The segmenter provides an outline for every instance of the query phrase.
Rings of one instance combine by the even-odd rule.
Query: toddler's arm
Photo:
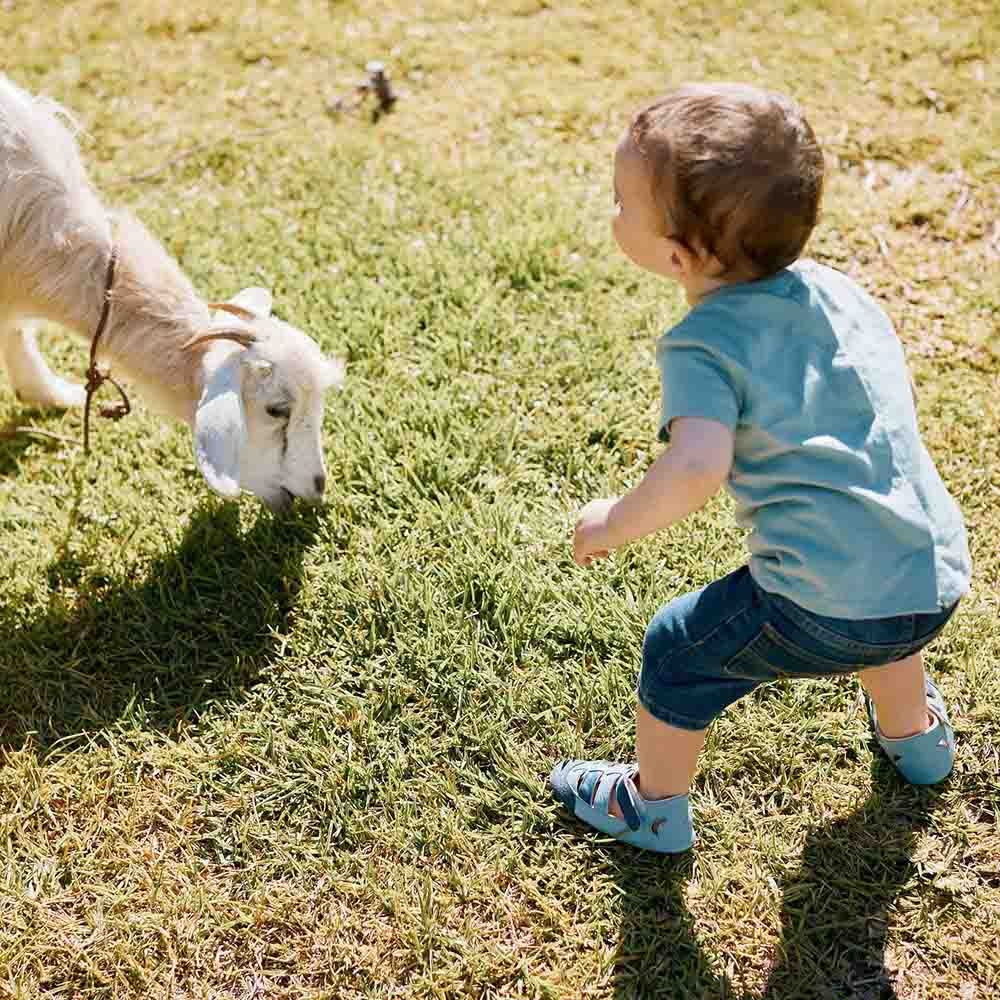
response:
[[[613,549],[667,527],[703,506],[723,486],[732,465],[734,441],[732,431],[722,424],[709,419],[681,417],[671,423],[671,446],[654,462],[638,485],[623,497],[592,501],[582,510],[577,522],[574,541],[574,559],[581,565],[587,565],[595,559],[604,557]]]

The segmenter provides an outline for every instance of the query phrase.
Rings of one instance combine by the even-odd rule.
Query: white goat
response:
[[[0,352],[19,399],[41,406],[66,407],[82,405],[85,390],[51,373],[34,340],[33,321],[46,318],[91,339],[103,306],[105,281],[113,245],[119,254],[110,322],[99,343],[99,357],[112,363],[138,385],[152,406],[192,425],[197,465],[211,488],[227,498],[249,489],[274,510],[287,508],[295,497],[318,501],[324,490],[326,475],[320,441],[324,392],[343,381],[343,363],[326,357],[304,333],[270,316],[272,295],[263,288],[247,288],[221,307],[205,304],[165,249],[131,216],[104,210],[85,173],[73,133],[59,119],[69,117],[56,103],[29,95],[0,73]]]

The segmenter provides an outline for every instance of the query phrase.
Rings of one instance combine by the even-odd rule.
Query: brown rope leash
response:
[[[83,439],[85,455],[89,455],[89,423],[92,398],[105,382],[110,382],[117,390],[121,398],[121,402],[110,404],[102,404],[98,411],[102,417],[114,420],[119,420],[130,412],[131,408],[127,395],[106,369],[102,370],[97,364],[97,351],[100,340],[106,329],[110,316],[113,294],[113,287],[118,261],[118,248],[113,246],[106,274],[103,305],[97,328],[91,343],[90,356],[90,363],[86,373]]]

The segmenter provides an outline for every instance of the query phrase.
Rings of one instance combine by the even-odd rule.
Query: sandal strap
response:
[[[641,800],[631,775],[624,775],[618,780],[615,792],[616,800],[622,812],[624,820],[633,832],[638,831],[642,824],[644,817],[644,811],[641,806]]]
[[[631,769],[627,765],[617,764],[603,761],[579,762],[587,765],[578,779],[575,790],[577,795],[588,805],[595,809],[606,808],[616,784],[613,780],[609,785],[604,779],[624,775]]]
[[[575,794],[589,807],[603,814],[610,813],[610,801],[613,796],[629,829],[633,832],[638,832],[648,818],[643,798],[638,791],[634,780],[639,768],[634,764],[618,764],[605,761],[581,761],[577,763],[582,766],[582,772],[576,783]]]

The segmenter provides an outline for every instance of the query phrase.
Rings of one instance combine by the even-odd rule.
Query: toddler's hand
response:
[[[573,554],[575,562],[582,566],[589,566],[594,560],[607,557],[614,546],[610,538],[607,521],[609,513],[616,503],[618,498],[607,498],[590,501],[581,511],[576,522],[574,537]]]

